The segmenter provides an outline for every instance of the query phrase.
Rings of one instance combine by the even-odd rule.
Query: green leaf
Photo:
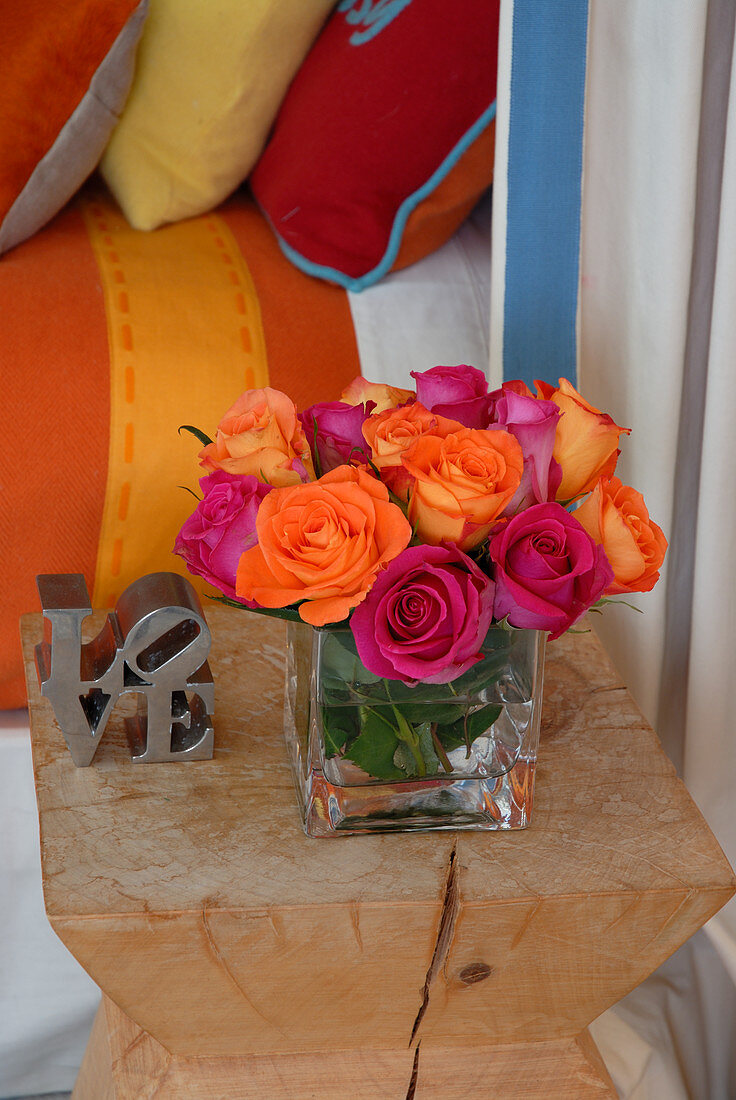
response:
[[[393,759],[394,764],[403,774],[404,778],[415,778],[417,775],[417,770],[416,761],[408,745],[403,741],[398,743]]]
[[[178,434],[181,434],[182,430],[187,431],[193,435],[205,446],[209,445],[213,442],[211,438],[206,435],[202,430],[190,425],[181,425],[178,429]]]
[[[356,673],[361,666],[354,648],[352,632],[332,632],[322,639],[321,658],[321,668],[323,677],[327,676],[337,678],[342,678],[346,685],[352,684],[356,677]]]
[[[394,702],[394,706],[408,722],[414,724],[432,721],[445,724],[450,724],[463,717],[466,708],[464,703],[440,703],[424,702],[414,703]]]
[[[436,774],[440,769],[440,761],[435,749],[432,736],[432,723],[428,721],[416,727],[416,732],[418,736],[420,750],[425,762],[427,774]]]
[[[403,738],[394,755],[394,762],[405,774],[407,778],[419,778],[434,775],[439,771],[440,762],[434,747],[431,730],[431,722],[424,722],[414,728],[413,732],[413,745]]]
[[[451,751],[463,745],[472,745],[473,741],[484,734],[498,719],[502,710],[502,705],[490,704],[473,712],[467,716],[467,724],[464,716],[450,725],[438,725],[436,732],[438,739],[447,751]]]
[[[507,647],[502,649],[488,651],[484,656],[484,660],[473,666],[452,684],[458,695],[471,696],[486,689],[500,677],[509,662],[509,651]]]
[[[349,739],[357,734],[359,729],[358,710],[354,707],[322,707],[322,722],[326,757],[331,758],[338,754]]]
[[[437,737],[444,749],[448,752],[458,748],[465,743],[464,730],[464,724],[462,718],[460,720],[450,724],[438,724],[435,732]]]
[[[643,613],[642,609],[622,599],[600,598],[589,610],[598,610],[602,607],[608,604],[620,604],[638,613]]]
[[[349,689],[344,679],[337,676],[323,675],[321,682],[321,701],[327,705],[341,705],[353,702]]]
[[[346,751],[345,756],[370,775],[379,779],[402,779],[406,777],[401,770],[394,765],[394,755],[399,744],[395,728],[377,713],[366,708],[360,708],[364,712],[362,731]]]

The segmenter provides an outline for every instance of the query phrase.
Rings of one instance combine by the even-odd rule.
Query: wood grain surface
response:
[[[38,696],[31,649],[42,633],[41,616],[26,616],[22,630],[27,661],[46,906],[54,930],[113,1001],[173,1055],[192,1058],[302,1053],[330,1051],[394,1050],[421,1042],[422,1059],[439,1050],[566,1039],[574,1040],[593,1019],[641,981],[730,898],[736,885],[726,859],[593,634],[567,636],[548,647],[543,725],[533,823],[524,833],[443,832],[312,840],[302,834],[282,736],[284,624],[220,607],[206,610],[215,638],[210,662],[216,679],[215,756],[211,762],[133,766],[128,755],[119,711],[112,718],[92,768],[74,769],[48,704]]]
[[[501,1100],[511,1096],[526,1100],[615,1100],[616,1091],[587,1031],[575,1038],[550,1042],[479,1047],[470,1052],[449,1048],[347,1051],[326,1050],[309,1054],[196,1059],[173,1056],[122,1013],[109,999],[103,998],[72,1100],[198,1100],[422,1100]]]

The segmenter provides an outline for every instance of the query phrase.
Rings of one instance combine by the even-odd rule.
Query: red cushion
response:
[[[274,133],[251,177],[253,191],[276,232],[287,256],[303,269],[357,290],[375,281],[393,266],[400,249],[413,260],[440,244],[435,230],[426,247],[402,244],[406,225],[424,225],[415,212],[436,193],[439,184],[471,162],[473,167],[463,203],[454,186],[452,202],[458,216],[445,221],[444,239],[450,235],[478,192],[491,181],[493,144],[486,140],[495,111],[499,0],[395,0],[371,5],[370,0],[343,0],[325,27],[290,88],[277,119]]]

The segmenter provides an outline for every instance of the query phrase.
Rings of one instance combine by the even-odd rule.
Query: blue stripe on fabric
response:
[[[504,309],[503,368],[505,379],[522,378],[530,384],[535,377],[557,384],[559,376],[576,382],[576,323],[578,291],[584,98],[588,9],[588,0],[515,0],[513,14],[508,159],[508,194],[506,218],[506,259]]]
[[[283,240],[271,222],[281,250],[292,263],[306,273],[332,281],[350,291],[358,292],[378,281],[390,270],[397,257],[408,218],[415,208],[434,191],[476,139],[495,117],[496,111],[495,99],[464,135],[425,183],[402,202],[394,218],[386,250],[378,264],[372,270],[357,278],[353,278],[334,268],[316,263],[308,259]]]

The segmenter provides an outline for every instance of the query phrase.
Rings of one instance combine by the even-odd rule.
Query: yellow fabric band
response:
[[[188,433],[177,434],[180,424],[192,424],[213,437],[218,420],[244,389],[268,386],[267,360],[258,299],[250,272],[226,224],[217,215],[207,215],[147,233],[131,229],[109,198],[79,200],[102,280],[110,351],[110,434],[107,488],[99,542],[93,607],[112,607],[125,587],[143,573],[165,569],[188,575],[182,561],[171,553],[176,533],[195,505],[192,496],[177,486],[197,488],[199,443]]]

